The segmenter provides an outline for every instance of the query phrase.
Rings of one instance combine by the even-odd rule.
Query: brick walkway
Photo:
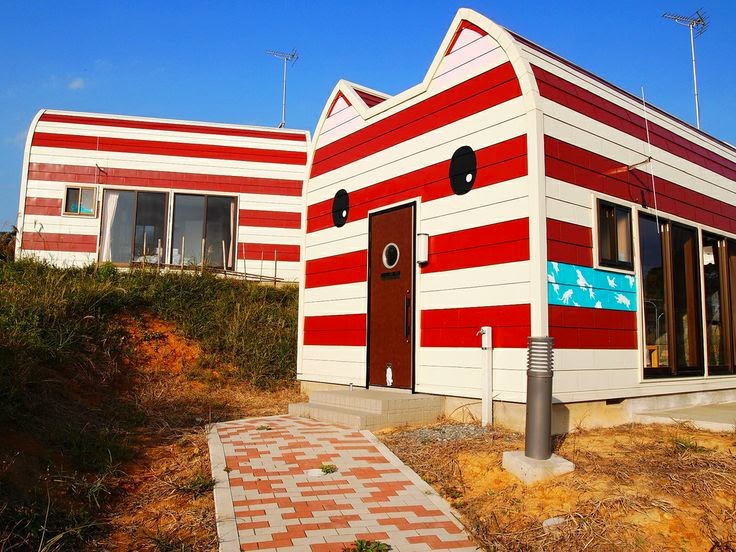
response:
[[[368,431],[357,431],[312,420],[287,416],[276,416],[221,423],[211,427],[209,439],[213,476],[216,480],[215,498],[220,551],[258,550],[340,552],[357,539],[377,540],[390,544],[394,552],[441,550],[466,551],[476,550],[447,503]],[[338,472],[326,475],[310,475],[309,470],[317,469],[323,464],[335,464]]]

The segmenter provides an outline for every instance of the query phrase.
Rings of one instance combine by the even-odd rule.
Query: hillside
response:
[[[0,549],[25,550],[133,549],[138,550],[216,550],[208,459],[203,428],[210,421],[281,412],[299,396],[293,383],[296,349],[297,288],[278,288],[202,275],[159,274],[147,271],[119,272],[110,267],[65,270],[25,261],[0,264]]]

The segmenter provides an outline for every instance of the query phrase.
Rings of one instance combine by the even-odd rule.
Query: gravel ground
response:
[[[448,442],[466,439],[476,439],[491,438],[494,433],[493,429],[489,427],[485,428],[477,424],[446,424],[444,425],[425,427],[401,432],[404,437],[418,441],[422,443],[437,442]]]

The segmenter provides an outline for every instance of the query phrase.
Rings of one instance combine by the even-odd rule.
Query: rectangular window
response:
[[[174,213],[171,264],[176,265],[193,266],[204,265],[216,268],[234,269],[236,251],[234,233],[237,227],[237,205],[236,198],[228,196],[213,196],[177,194],[174,200]]]
[[[167,210],[166,193],[105,190],[103,198],[102,233],[100,247],[100,260],[118,264],[139,263],[157,263],[163,260],[163,252],[165,248],[165,229]]]
[[[639,225],[643,294],[645,343],[646,348],[644,378],[687,376],[700,376],[704,375],[701,302],[698,241],[697,231],[693,228],[660,220],[640,214]]]
[[[728,279],[728,240],[704,233],[702,253],[704,276],[706,334],[706,352],[710,376],[731,373],[731,330],[730,301]]]
[[[599,200],[598,205],[598,235],[599,265],[629,270],[633,270],[632,235],[632,228],[631,209]]]
[[[66,187],[64,214],[83,215],[95,215],[96,188],[78,187]]]

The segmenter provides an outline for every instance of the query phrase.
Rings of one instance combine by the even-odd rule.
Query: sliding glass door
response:
[[[163,252],[165,248],[167,202],[165,193],[110,190],[104,190],[102,224],[99,259],[103,262],[112,262],[118,264],[128,264],[132,262],[156,263],[163,260]]]
[[[175,265],[193,266],[204,265],[216,268],[233,269],[236,255],[234,233],[237,226],[237,207],[236,198],[228,196],[211,196],[184,194],[176,194],[174,200],[174,213],[171,263]]]
[[[646,349],[644,373],[645,378],[687,376],[702,376],[704,371],[699,248],[697,232],[694,228],[640,214],[639,225],[640,253],[642,274],[645,345]]]

